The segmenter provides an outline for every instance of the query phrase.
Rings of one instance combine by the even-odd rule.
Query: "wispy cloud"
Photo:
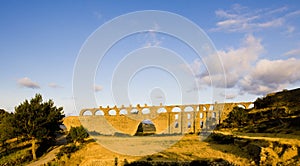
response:
[[[289,51],[283,54],[286,56],[300,56],[300,49],[294,49]]]
[[[103,17],[103,16],[100,12],[96,11],[94,11],[93,14],[97,19],[102,19]]]
[[[38,89],[40,88],[39,84],[33,81],[29,78],[27,77],[23,77],[25,78],[19,78],[21,79],[17,80],[17,83],[22,87],[24,87],[34,89]]]
[[[49,83],[48,86],[52,88],[63,88],[63,87],[55,83]]]
[[[94,91],[97,92],[104,90],[102,89],[104,88],[100,85],[94,85]]]
[[[162,42],[162,41],[159,37],[158,39],[157,33],[159,32],[157,32],[160,28],[158,24],[154,23],[154,24],[153,28],[146,33],[145,37],[146,41],[144,45],[144,47],[151,47],[160,46]]]
[[[238,4],[234,4],[229,10],[223,10],[221,9],[214,12],[219,20],[216,24],[216,27],[212,28],[211,31],[215,31],[238,32],[251,32],[255,31],[269,28],[282,27],[290,27],[287,31],[293,32],[294,30],[290,24],[286,24],[288,18],[299,15],[300,11],[289,11],[288,7],[284,6],[279,8],[272,9],[268,8],[262,9],[250,9],[247,7],[242,6]]]
[[[286,17],[292,17],[300,15],[300,10],[296,10],[298,11],[294,11],[287,14]]]

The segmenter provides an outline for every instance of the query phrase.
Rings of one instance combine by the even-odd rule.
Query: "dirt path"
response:
[[[66,136],[64,135],[61,136],[56,139],[56,144],[53,148],[53,149],[49,151],[49,152],[42,156],[43,157],[38,158],[38,160],[27,165],[30,166],[38,166],[46,164],[54,159],[55,159],[56,155],[59,151],[61,147],[67,143],[66,138]]]

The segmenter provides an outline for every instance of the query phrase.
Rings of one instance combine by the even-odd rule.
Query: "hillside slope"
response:
[[[255,108],[259,109],[271,107],[278,107],[285,106],[293,110],[299,110],[300,106],[300,88],[296,88],[298,89],[288,90],[284,90],[280,92],[268,94],[268,95],[262,98],[258,98],[254,103],[255,104]]]
[[[284,90],[280,92],[269,94],[262,98],[258,98],[254,103],[254,108],[250,109],[234,108],[232,112],[228,116],[224,123],[220,125],[220,128],[238,128],[238,130],[243,132],[260,133],[289,133],[298,134],[300,129],[300,88],[296,89],[290,90]]]

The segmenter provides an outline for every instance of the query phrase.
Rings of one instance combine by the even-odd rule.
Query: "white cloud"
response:
[[[287,6],[282,7],[273,9],[268,8],[262,9],[250,9],[237,4],[235,4],[228,10],[218,10],[214,12],[219,20],[216,24],[216,27],[211,29],[212,31],[216,31],[239,32],[251,32],[264,29],[270,28],[281,27],[293,27],[293,26],[286,24],[287,20],[291,17],[299,15],[300,11],[295,11],[289,12]],[[288,31],[292,32],[294,29],[289,28]]]
[[[39,89],[40,87],[37,83],[32,81],[30,78],[26,77],[22,78],[21,78],[16,82],[22,87],[24,87],[34,89]]]
[[[180,65],[182,66],[180,67],[188,73],[192,75],[197,76],[201,74],[201,70],[202,64],[201,60],[197,58],[198,59],[196,59],[190,64],[186,64]]]
[[[294,11],[287,14],[286,17],[292,17],[300,15],[300,10],[296,10],[298,11]]]
[[[300,49],[294,49],[289,51],[283,54],[286,56],[300,56]]]
[[[223,10],[218,10],[216,11],[215,12],[215,13],[218,17],[223,18],[236,18],[237,16],[237,14],[232,14],[227,12]]]
[[[262,28],[277,27],[282,26],[284,22],[284,19],[283,18],[280,18],[276,19],[269,21],[261,23],[258,23],[257,26]]]
[[[298,74],[300,70],[300,60],[293,58],[282,60],[270,60],[266,59],[260,60],[260,56],[265,51],[260,39],[257,38],[252,35],[247,35],[239,48],[233,48],[216,51],[222,61],[226,76],[227,84],[226,88],[236,88],[240,90],[239,94],[241,95],[246,93],[258,95],[263,95],[270,92],[280,90],[288,86],[298,84],[300,81],[300,74]],[[238,32],[251,32],[273,28],[280,28],[284,34],[291,35],[295,32],[296,29],[291,20],[300,15],[300,10],[292,11],[286,6],[278,8],[252,9],[236,4],[228,10],[217,10],[215,13],[219,20],[216,24],[216,28],[210,29],[213,31]],[[225,87],[222,83],[222,79],[219,66],[214,66],[215,62],[218,61],[217,56],[210,56],[204,59],[205,64],[208,66],[211,71],[200,71],[198,83],[210,86],[211,81],[217,82],[217,87]],[[300,55],[300,49],[294,49],[282,54],[285,56],[296,56]],[[192,70],[202,68],[200,67],[194,68],[200,64],[197,64],[195,60],[191,65]],[[231,98],[230,94],[227,98]]]
[[[300,81],[300,60],[293,58],[289,58],[291,59],[283,60],[270,60],[264,59],[259,61],[253,69],[250,74],[245,77],[240,81],[240,85],[239,85],[242,91],[258,95],[265,94],[274,91],[281,90],[287,86],[288,85],[293,84]]]
[[[247,93],[259,95],[282,89],[299,82],[300,76],[297,71],[300,71],[300,63],[298,59],[292,58],[285,60],[259,60],[259,56],[264,52],[264,48],[261,44],[260,40],[251,35],[246,38],[242,47],[235,49],[217,51],[223,62],[227,80],[227,87],[235,87],[240,89],[240,94],[244,94]],[[216,27],[210,30],[216,31],[235,32],[250,32],[272,28],[280,28],[284,34],[290,36],[295,32],[296,28],[292,23],[291,19],[300,15],[300,10],[292,11],[286,6],[273,9],[268,8],[251,10],[249,8],[238,5],[234,5],[228,10],[217,10],[215,13],[219,20],[216,24]],[[286,56],[295,56],[300,55],[300,49],[295,49],[282,54]],[[210,79],[206,78],[206,82]]]
[[[246,35],[242,42],[241,46],[235,49],[231,48],[226,50],[221,50],[217,51],[218,56],[213,55],[203,58],[203,62],[199,59],[195,59],[192,63],[188,65],[182,65],[181,67],[189,73],[197,77],[197,85],[194,85],[188,92],[192,91],[196,91],[200,88],[201,89],[207,86],[212,86],[220,88],[231,88],[237,85],[240,80],[248,73],[252,70],[252,64],[254,64],[262,53],[264,52],[264,48],[261,43],[261,39],[257,38],[252,35]],[[217,64],[220,60],[223,64]]]
[[[48,86],[52,88],[63,88],[63,87],[55,83],[49,83]]]
[[[238,24],[239,22],[239,20],[229,19],[230,20],[221,21],[217,23],[217,26],[227,27],[232,26],[235,24]]]
[[[218,51],[218,53],[223,63],[226,73],[237,72],[240,74],[244,72],[249,70],[251,67],[251,63],[255,62],[258,58],[260,54],[264,53],[264,48],[261,43],[261,39],[257,38],[256,38],[252,35],[247,35],[242,42],[242,44],[239,48],[235,49],[223,50]],[[235,70],[238,69],[240,70]]]
[[[235,49],[221,50],[217,52],[219,56],[221,61],[222,61],[226,76],[226,87],[229,88],[234,87],[243,76],[250,71],[252,67],[251,64],[253,64],[264,51],[264,48],[261,43],[261,39],[256,38],[252,35],[247,35],[242,42],[242,44],[239,48]],[[211,74],[199,78],[204,80],[204,82],[208,84],[212,79],[215,84],[220,87],[224,87],[223,80],[222,72],[215,72],[218,74],[214,74],[214,72],[208,71]],[[211,69],[219,66],[215,66],[215,62],[217,61],[216,56],[210,56],[204,61],[211,71]]]
[[[255,68],[253,72],[252,71],[252,76],[256,79],[261,80],[265,83],[269,84],[276,83],[282,84],[283,83],[294,83],[294,82],[299,80],[300,78],[300,60],[298,60],[294,58],[289,58],[291,59],[283,60],[275,60],[273,61],[265,59],[261,60],[257,63]]]
[[[262,95],[283,89],[290,85],[295,85],[300,82],[300,60],[295,58],[291,58],[284,60],[276,60],[260,59],[260,57],[265,51],[264,47],[261,43],[261,39],[257,38],[252,35],[247,35],[242,42],[241,46],[237,48],[232,48],[225,50],[221,50],[217,51],[220,58],[223,64],[226,76],[226,85],[224,85],[224,76],[217,65],[215,65],[218,57],[216,56],[210,56],[206,58],[203,58],[204,62],[212,72],[210,71],[203,70],[204,64],[199,60],[194,60],[187,69],[192,70],[196,75],[198,84],[189,91],[198,91],[198,87],[213,86],[216,88],[233,88],[239,91],[238,95],[249,94]],[[296,49],[283,54],[286,55],[300,55],[300,49]],[[227,99],[232,99],[237,95],[222,95]],[[214,85],[210,85],[213,81]]]
[[[102,89],[104,88],[100,85],[94,85],[94,91],[97,92],[104,90]]]
[[[272,14],[281,13],[288,10],[288,7],[286,6],[284,6],[282,7],[268,11],[266,14],[270,14],[268,15]]]

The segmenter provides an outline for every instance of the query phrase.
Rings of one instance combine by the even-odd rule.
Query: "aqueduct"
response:
[[[87,130],[96,132],[107,135],[112,135],[115,133],[122,133],[134,135],[140,122],[147,119],[152,121],[156,128],[156,134],[163,134],[188,133],[192,132],[195,133],[199,132],[203,129],[208,128],[213,125],[221,123],[227,116],[234,106],[242,107],[247,109],[253,106],[253,102],[241,102],[239,103],[224,103],[206,104],[184,105],[176,105],[164,106],[161,104],[158,106],[149,106],[145,104],[144,106],[139,105],[126,107],[122,105],[121,107],[113,106],[115,107],[101,107],[81,110],[79,118],[82,124]]]

